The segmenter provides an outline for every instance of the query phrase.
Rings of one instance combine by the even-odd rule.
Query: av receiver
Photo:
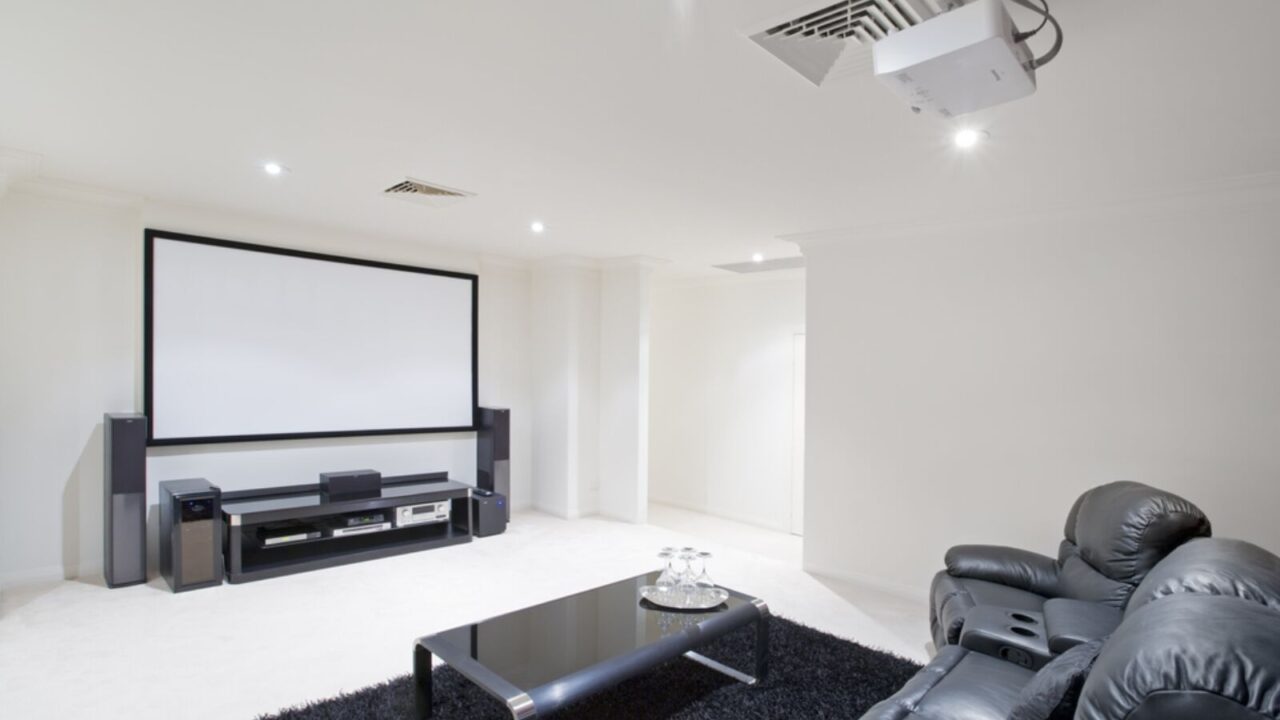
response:
[[[396,527],[404,527],[414,525],[430,523],[449,522],[451,515],[451,499],[442,501],[396,507],[395,521]]]

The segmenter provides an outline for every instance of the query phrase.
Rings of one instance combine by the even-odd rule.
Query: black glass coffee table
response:
[[[668,611],[640,600],[640,587],[655,583],[658,573],[649,573],[483,621],[417,639],[414,650],[415,709],[419,718],[430,718],[432,705],[432,658],[433,654],[491,695],[503,701],[517,720],[548,713],[682,656],[750,685],[764,679],[768,669],[768,609],[763,601],[731,590],[729,599],[718,608],[703,612]],[[755,624],[755,653],[753,674],[744,673],[694,651],[729,632]]]

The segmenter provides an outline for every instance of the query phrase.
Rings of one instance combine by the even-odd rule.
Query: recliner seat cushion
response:
[[[1067,555],[1062,559],[1059,572],[1058,596],[1077,600],[1101,603],[1118,609],[1123,608],[1134,589],[1134,586],[1108,578],[1093,568],[1079,555]]]
[[[952,645],[943,648],[933,660],[907,683],[898,693],[873,707],[862,716],[862,720],[1006,720],[1016,704],[1021,691],[1031,680],[1034,675],[1031,671],[1013,664]]]

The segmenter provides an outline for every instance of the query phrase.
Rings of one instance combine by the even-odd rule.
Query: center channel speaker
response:
[[[479,408],[479,428],[477,434],[477,488],[502,495],[505,499],[504,510],[506,520],[510,520],[510,410],[503,408]]]
[[[105,414],[104,419],[104,577],[108,588],[114,588],[146,582],[146,467],[147,417],[137,414]]]

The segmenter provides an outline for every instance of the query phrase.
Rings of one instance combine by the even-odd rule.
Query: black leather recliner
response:
[[[1133,591],[1152,568],[1170,552],[1190,539],[1211,535],[1211,524],[1197,506],[1176,495],[1135,482],[1116,482],[1090,489],[1077,499],[1068,516],[1057,559],[1026,550],[995,546],[971,545],[953,547],[946,555],[946,569],[936,575],[931,588],[930,622],[936,648],[957,643],[967,614],[980,605],[1058,615],[1059,625],[1081,624],[1060,636],[1066,638],[1110,622],[1113,627]],[[1068,648],[1073,642],[1063,639],[1054,649],[1056,653]],[[1091,605],[1110,606],[1113,620]],[[1046,602],[1054,598],[1064,599],[1046,608]]]
[[[1063,718],[1083,720],[1256,720],[1280,718],[1280,557],[1244,541],[1206,538],[1185,543],[1154,567],[1136,589],[1112,634],[1072,648],[1036,672],[960,646],[948,645],[898,693],[867,711],[862,720],[1041,720]]]

